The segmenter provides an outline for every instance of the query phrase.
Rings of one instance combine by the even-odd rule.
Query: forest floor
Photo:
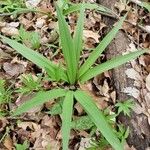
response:
[[[45,78],[43,78],[44,71],[20,55],[13,49],[6,44],[0,41],[0,111],[0,150],[10,150],[14,149],[19,150],[23,149],[40,150],[57,150],[61,149],[61,142],[62,140],[60,126],[61,128],[61,117],[58,115],[61,111],[61,106],[60,102],[54,101],[50,101],[39,107],[36,107],[20,116],[16,117],[11,117],[10,112],[19,106],[24,102],[30,100],[36,92],[43,88],[46,90],[50,89],[57,84],[49,81]],[[64,61],[59,44],[58,24],[56,14],[56,10],[53,1],[47,0],[29,0],[24,4],[18,1],[13,5],[13,3],[8,2],[3,5],[0,4],[0,33],[23,43],[28,47],[34,49],[55,62]],[[121,92],[125,93],[138,102],[132,111],[133,111],[138,115],[143,113],[146,117],[148,127],[142,126],[142,120],[137,120],[138,124],[143,128],[142,134],[145,135],[150,134],[150,55],[146,54],[141,56],[136,60],[130,61],[132,68],[125,70],[126,77],[134,80],[135,87],[129,87],[123,88]],[[126,35],[130,44],[126,47],[126,53],[131,52],[137,49],[150,49],[150,13],[147,9],[140,6],[135,3],[136,1],[125,3],[118,1],[115,5],[115,10],[113,10],[119,17],[127,12],[128,12],[127,18],[121,29]],[[111,71],[108,71],[94,78],[85,84],[81,88],[88,92],[95,100],[97,105],[100,109],[109,111],[109,114],[115,114],[117,110],[115,106],[116,103],[122,100],[118,100],[112,77]],[[97,150],[101,149],[99,138],[99,133],[90,128],[91,123],[81,117],[85,115],[81,106],[76,102],[74,109],[74,114],[73,118],[78,121],[74,121],[74,130],[72,130],[70,138],[70,150],[83,150],[91,147],[91,150]],[[84,50],[82,56],[83,60],[87,58],[92,49],[96,47],[110,29],[103,21],[103,17],[110,17],[115,19],[117,16],[109,16],[106,14],[102,14],[96,10],[90,10],[88,9],[85,11],[86,15],[83,34],[84,40]],[[66,16],[71,32],[75,30],[78,14],[76,13],[72,13]],[[14,12],[16,8],[30,8],[32,7],[39,11],[27,12],[20,9],[18,12]],[[105,51],[99,58],[96,63],[98,63],[106,61]],[[125,144],[125,150],[135,150],[134,145]],[[94,136],[95,147],[90,144]],[[87,0],[85,2],[96,3],[96,0]],[[79,3],[81,0],[73,0],[72,3]],[[4,103],[2,99],[3,95],[6,98]],[[103,149],[111,149],[109,146],[108,147]]]

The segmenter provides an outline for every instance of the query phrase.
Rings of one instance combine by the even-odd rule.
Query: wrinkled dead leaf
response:
[[[3,68],[8,75],[13,76],[17,76],[25,71],[25,69],[24,65],[15,63],[14,64],[6,62],[6,63],[3,64]]]
[[[140,91],[134,87],[127,87],[123,89],[122,92],[127,94],[128,95],[133,97],[137,99],[139,99],[140,95]]]

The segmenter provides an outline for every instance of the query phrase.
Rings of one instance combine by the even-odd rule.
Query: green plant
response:
[[[104,150],[110,147],[110,145],[106,139],[105,139],[102,135],[99,140],[93,139],[91,141],[91,146],[85,150]],[[114,131],[119,139],[120,139],[122,145],[124,145],[124,144],[126,140],[129,135],[129,126],[127,129],[122,125],[117,125],[118,129],[118,130],[119,131],[115,130]]]
[[[94,124],[91,120],[89,116],[83,116],[81,117],[80,117],[76,119],[75,118],[72,122],[71,128],[78,130],[86,130],[91,128],[95,125]]]
[[[15,144],[16,150],[27,150],[29,147],[29,145],[27,141],[23,141],[25,142],[22,144]]]
[[[115,36],[121,27],[126,16],[121,18],[119,22],[115,26],[106,36],[96,48],[91,53],[86,61],[79,67],[80,54],[83,47],[83,43],[82,38],[84,22],[84,6],[83,4],[80,11],[80,15],[78,20],[75,34],[73,38],[70,33],[67,23],[63,15],[62,9],[61,9],[56,5],[57,14],[59,27],[60,39],[61,40],[62,52],[64,56],[65,61],[65,65],[61,64],[55,64],[37,52],[32,50],[21,44],[15,41],[0,35],[3,41],[7,43],[19,53],[40,67],[46,70],[49,77],[55,81],[60,82],[66,82],[70,85],[75,85],[79,82],[83,84],[86,81],[103,72],[119,66],[130,60],[135,58],[147,51],[145,50],[136,51],[122,56],[119,56],[101,64],[93,67],[93,65],[97,59],[109,44]],[[92,121],[105,138],[112,146],[115,150],[123,150],[123,147],[120,141],[117,137],[113,131],[111,126],[108,123],[105,117],[102,112],[101,112],[93,101],[91,97],[85,92],[77,88],[73,90],[66,88],[56,88],[58,89],[53,89],[49,91],[42,91],[38,92],[36,96],[29,101],[27,101],[16,109],[13,113],[13,116],[15,116],[25,112],[30,109],[37,106],[42,104],[50,100],[56,99],[60,97],[64,98],[62,106],[62,128],[63,146],[63,150],[67,150],[68,149],[70,130],[71,130],[73,109],[74,100],[78,101],[84,109]]]
[[[25,1],[26,0],[0,0],[0,17],[2,17],[12,15],[15,17],[16,17],[16,15],[23,13],[34,12],[38,12],[44,14],[45,14],[45,12],[32,8],[26,8]],[[51,14],[47,14],[50,16],[51,16]]]
[[[22,75],[21,78],[22,86],[17,89],[16,92],[23,94],[28,94],[33,92],[34,91],[38,91],[42,90],[42,86],[41,83],[42,79],[39,75],[39,77],[31,75],[33,74],[28,74],[26,75]]]
[[[19,8],[25,8],[25,5],[24,0],[18,0],[20,1],[16,0],[0,0],[0,12],[4,13],[8,12],[6,13],[9,13]]]
[[[89,145],[92,145],[88,148],[85,149],[88,150],[104,150],[110,147],[110,146],[107,140],[103,137],[101,137],[100,140],[94,140],[96,139],[91,140],[91,144]]]
[[[11,100],[11,96],[12,92],[9,87],[7,90],[5,80],[0,79],[0,105],[6,103],[10,102]]]
[[[122,102],[118,102],[115,106],[119,109],[118,110],[117,114],[119,115],[122,111],[124,115],[130,116],[131,109],[133,109],[135,105],[134,104],[133,100],[130,99]]]
[[[118,131],[115,131],[117,136],[120,140],[122,144],[123,146],[125,141],[129,135],[129,127],[127,127],[127,129],[122,125],[117,125],[118,127]]]
[[[148,2],[146,2],[138,0],[129,0],[132,2],[140,6],[145,8],[146,9],[150,12],[150,3]]]
[[[19,30],[19,35],[18,35],[14,37],[17,41],[21,41],[23,43],[27,46],[33,48],[31,49],[36,49],[40,48],[40,37],[38,33],[36,32],[29,32],[24,29],[22,25]]]
[[[145,8],[150,12],[150,3],[146,2],[141,2],[140,6],[141,6]]]

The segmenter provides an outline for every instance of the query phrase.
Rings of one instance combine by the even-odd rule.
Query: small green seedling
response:
[[[31,12],[38,12],[43,14],[47,14],[47,13],[41,11],[33,8],[26,8],[25,1],[26,0],[0,0],[0,17],[8,16],[13,15],[13,17],[15,17],[19,14]],[[47,15],[51,16],[51,14],[49,14]]]
[[[15,144],[16,150],[28,150],[29,146],[28,141],[27,143],[27,139],[26,142],[25,140],[23,144]]]
[[[88,150],[104,150],[109,148],[110,146],[110,145],[107,140],[103,137],[101,137],[100,140],[94,140],[96,139],[91,140],[91,144],[89,145],[92,145],[88,148],[85,149]]]
[[[124,55],[118,56],[101,64],[94,66],[95,62],[110,43],[113,39],[122,25],[124,21],[126,16],[122,17],[112,29],[100,43],[91,53],[87,59],[83,64],[79,65],[81,51],[83,50],[83,40],[84,14],[85,9],[83,4],[80,9],[80,15],[77,24],[76,30],[74,36],[72,37],[67,23],[63,15],[63,11],[56,4],[57,15],[59,27],[59,32],[61,43],[62,52],[65,60],[65,64],[61,63],[63,62],[57,64],[49,60],[42,55],[37,52],[30,49],[14,40],[8,38],[0,35],[4,43],[5,42],[26,58],[34,63],[38,66],[46,70],[49,77],[58,82],[65,83],[64,86],[67,84],[72,87],[74,84],[74,89],[68,87],[64,88],[60,87],[49,91],[43,91],[37,92],[36,96],[29,101],[27,101],[16,109],[13,114],[13,116],[19,115],[27,111],[48,101],[60,98],[61,97],[63,98],[62,111],[62,116],[61,114],[62,122],[62,143],[63,150],[68,150],[68,146],[69,142],[70,132],[72,125],[72,120],[73,108],[75,100],[79,102],[94,124],[101,133],[109,143],[115,150],[123,150],[123,145],[114,132],[112,127],[108,123],[106,118],[102,112],[98,108],[93,100],[89,95],[89,94],[79,88],[78,83],[82,84],[96,76],[106,71],[119,66],[135,58],[144,53],[148,50],[140,50]]]
[[[116,134],[117,136],[120,140],[122,144],[123,146],[126,140],[129,135],[129,127],[127,127],[127,129],[122,125],[117,125],[118,127],[118,131],[116,131]]]
[[[41,44],[40,43],[40,37],[38,33],[36,32],[29,32],[24,29],[22,25],[19,30],[19,35],[17,36],[15,36],[15,38],[17,41],[21,41],[23,43],[28,47],[31,47],[33,49],[38,49],[39,48]]]
[[[26,75],[22,75],[21,78],[22,86],[15,91],[22,94],[29,94],[33,92],[42,90],[42,85],[41,84],[42,78],[39,76],[40,77],[34,76],[32,74],[28,74]]]
[[[20,1],[16,0],[0,0],[0,12],[3,13],[9,13],[16,10],[18,8],[25,8],[25,4],[23,0],[18,0]]]
[[[8,88],[7,90],[6,85],[6,84],[5,80],[0,79],[0,106],[2,104],[9,103],[11,101],[11,97],[12,91]]]
[[[130,100],[127,100],[123,102],[119,102],[115,105],[118,109],[117,115],[118,115],[122,112],[125,116],[126,115],[130,117],[130,113],[131,111],[134,107],[135,106],[133,100],[129,99]]]

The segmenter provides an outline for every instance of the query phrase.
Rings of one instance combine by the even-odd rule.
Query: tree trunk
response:
[[[137,114],[134,112],[132,112],[132,114],[130,118],[123,116],[124,115],[119,116],[118,121],[124,124],[125,124],[126,127],[130,126],[130,134],[127,141],[130,146],[134,146],[137,150],[145,150],[150,147],[150,127],[148,123],[148,119],[146,115],[142,114]],[[130,98],[128,95],[122,92],[123,88],[130,87],[134,87],[133,82],[134,81],[126,77],[125,71],[130,68],[131,68],[131,64],[130,63],[126,63],[120,67],[112,70],[112,79],[114,83],[115,88],[117,93],[117,99],[120,101],[126,100]],[[119,31],[117,35],[106,51],[106,55],[108,59],[109,59],[118,55],[120,55],[127,50],[127,46],[129,46],[129,41],[124,32],[123,31]],[[98,3],[109,8],[113,9],[116,2],[116,0],[97,0]],[[112,26],[116,20],[113,19],[108,17],[103,17],[103,20],[107,26],[112,27]],[[142,125],[139,125],[139,120],[141,121]],[[135,98],[135,102],[139,104],[137,100]]]

